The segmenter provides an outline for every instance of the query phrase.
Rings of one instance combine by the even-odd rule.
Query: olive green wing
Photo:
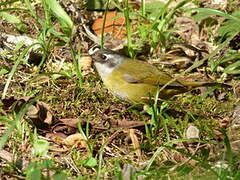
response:
[[[173,79],[171,76],[166,73],[159,71],[159,69],[152,65],[148,63],[142,61],[134,60],[129,60],[122,64],[118,69],[118,70],[122,72],[123,79],[129,83],[137,83],[148,84],[156,86],[162,86],[168,83]],[[171,83],[167,86],[182,87],[184,86],[180,83],[181,82],[176,81],[175,81]]]

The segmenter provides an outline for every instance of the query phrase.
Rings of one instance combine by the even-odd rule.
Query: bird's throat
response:
[[[115,67],[110,67],[106,66],[106,64],[98,62],[94,62],[94,66],[95,66],[98,72],[101,77],[101,78],[105,78],[112,73]]]

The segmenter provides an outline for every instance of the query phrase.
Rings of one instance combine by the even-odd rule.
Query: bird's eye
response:
[[[107,58],[107,56],[103,54],[102,53],[101,58],[104,60],[108,59]]]

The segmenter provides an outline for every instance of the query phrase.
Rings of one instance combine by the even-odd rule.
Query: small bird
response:
[[[108,49],[101,49],[98,47],[94,47],[89,50],[89,54],[92,58],[95,66],[98,72],[102,79],[104,84],[113,94],[119,98],[134,104],[137,103],[149,103],[149,97],[154,97],[156,93],[160,88],[169,83],[164,89],[161,90],[158,96],[161,99],[168,99],[175,95],[187,92],[197,87],[206,86],[214,86],[219,85],[230,86],[222,83],[197,82],[178,80],[173,80],[173,77],[164,72],[162,72],[156,67],[146,62],[138,60],[134,60]],[[169,81],[173,81],[170,84]]]

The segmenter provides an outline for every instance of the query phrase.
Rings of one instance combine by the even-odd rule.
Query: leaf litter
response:
[[[33,98],[33,96],[23,96],[29,94],[33,91],[35,95],[39,95],[41,100],[37,100],[28,110],[25,119],[29,121],[31,132],[36,128],[39,134],[50,142],[50,151],[56,155],[68,154],[74,149],[80,150],[84,157],[90,157],[88,144],[91,143],[93,150],[93,157],[97,157],[98,150],[106,143],[104,158],[106,164],[111,162],[111,158],[120,158],[120,161],[123,165],[123,175],[129,177],[130,172],[143,169],[142,164],[147,161],[166,137],[160,135],[164,132],[164,128],[160,128],[158,132],[159,136],[152,140],[152,145],[147,141],[145,129],[146,122],[150,122],[150,118],[127,109],[130,105],[115,98],[105,89],[96,73],[91,69],[90,64],[84,65],[84,71],[88,71],[84,77],[84,86],[81,88],[77,87],[76,76],[70,79],[65,76],[57,78],[43,75],[47,80],[43,82],[36,78],[37,85],[21,83],[24,76],[27,80],[31,75],[29,71],[29,65],[23,64],[17,69],[22,71],[17,73],[13,80],[8,94],[14,95],[2,100],[3,106],[2,115],[7,115],[10,113],[18,112],[22,104]],[[174,46],[166,52],[163,59],[168,60],[163,67],[170,64],[169,72],[174,67],[174,71],[178,72],[188,67],[195,61],[199,60],[214,49],[213,42],[209,43],[206,35],[192,19],[184,17],[177,18],[175,26],[179,27],[176,34],[182,38],[186,44],[191,44],[193,48],[184,46],[178,47]],[[230,107],[222,111],[226,106],[219,104],[220,108],[219,112],[212,107],[210,111],[201,112],[201,108],[192,108],[198,99],[190,99],[192,96],[191,92],[185,97],[174,97],[176,100],[180,98],[183,102],[176,102],[199,117],[200,121],[206,121],[212,127],[216,129],[210,137],[214,142],[222,141],[224,138],[218,128],[229,128],[231,121],[237,122],[238,108],[235,108],[233,117],[231,117],[232,111]],[[210,156],[214,157],[214,155],[220,148],[210,144],[195,142],[181,142],[173,144],[178,151],[172,151],[171,149],[165,148],[161,156],[156,159],[156,163],[163,164],[170,161],[177,163],[182,163],[174,167],[172,171],[182,164],[196,165],[196,161],[182,154],[180,150],[185,150],[193,156],[204,150],[209,151]],[[52,61],[47,62],[46,69],[50,73],[55,67],[53,61],[59,62],[57,72],[61,72],[74,73],[71,69],[71,60],[69,48],[58,46],[52,51],[51,57]],[[186,134],[188,139],[203,138],[204,136],[209,137],[210,130],[205,131],[201,124],[194,126],[187,122],[181,122],[181,119],[189,118],[184,112],[177,109],[177,112],[172,111],[172,116],[176,116],[176,125],[186,124],[180,131],[184,132],[187,127]],[[83,52],[87,52],[92,43],[80,33],[77,40],[82,42]],[[178,131],[180,129],[174,129],[174,124],[169,124],[171,139],[176,140],[180,138]],[[5,156],[10,163],[11,156],[15,153],[11,150],[11,142],[6,147],[9,151],[2,150],[0,155]],[[218,101],[206,99],[207,106],[217,106]],[[79,133],[79,125],[83,128],[84,132],[89,131],[90,133],[87,138],[81,133]],[[117,46],[111,42],[115,35],[109,35],[109,47]],[[200,80],[205,72],[201,67],[196,69],[200,75]],[[187,57],[184,61],[179,64],[176,60],[176,55],[179,59],[182,57]],[[73,172],[84,171],[74,165]],[[233,145],[234,149],[239,149],[238,139],[235,140],[237,145]],[[89,172],[94,173],[94,171],[86,168],[84,173]],[[11,29],[12,28],[2,30],[12,34]],[[6,65],[12,66],[11,62],[5,61]],[[29,153],[31,145],[25,147]],[[3,75],[1,84],[7,77]],[[116,40],[117,44],[125,42]],[[200,94],[204,94],[204,90],[200,90]],[[35,30],[31,35],[37,34]],[[89,11],[85,18],[88,19]],[[118,37],[122,34],[117,32]],[[190,79],[193,72],[189,74]],[[33,60],[37,57],[33,55]],[[171,62],[172,58],[176,62]],[[73,164],[69,160],[68,164]],[[112,176],[111,171],[108,176]],[[155,57],[160,54],[154,54]],[[124,162],[130,162],[132,165]],[[201,107],[201,103],[197,105]],[[24,147],[22,152],[24,155]],[[15,31],[13,26],[12,31]]]

